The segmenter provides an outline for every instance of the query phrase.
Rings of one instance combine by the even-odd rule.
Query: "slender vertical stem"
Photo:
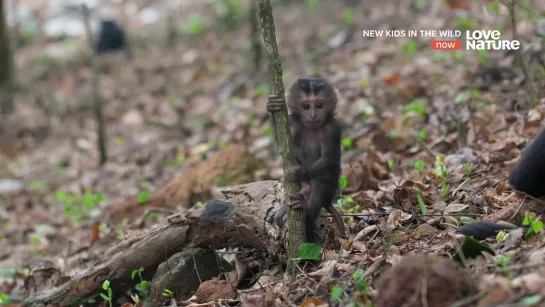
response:
[[[269,0],[256,0],[258,5],[258,12],[262,28],[264,45],[268,58],[268,67],[269,81],[272,94],[281,97],[285,97],[284,87],[282,81],[282,68],[277,46],[275,32],[274,19],[272,13],[272,8]],[[279,151],[282,157],[284,172],[296,165],[296,163],[293,152],[293,144],[289,129],[287,107],[280,112],[276,112],[273,116],[273,120],[278,140]],[[290,209],[288,212],[288,226],[289,231],[287,241],[287,250],[289,259],[294,259],[298,254],[299,248],[304,242],[303,218],[300,211]],[[283,181],[284,190],[289,194],[293,194],[299,191],[298,184],[294,182]],[[294,276],[296,265],[295,261],[289,260],[287,267],[287,272],[289,276]]]
[[[91,62],[93,73],[92,85],[93,99],[93,107],[97,124],[97,132],[98,136],[97,141],[97,146],[99,150],[99,165],[102,166],[106,162],[107,158],[106,140],[104,118],[103,120],[102,102],[99,89],[99,76],[98,57],[95,51],[95,46],[89,20],[89,11],[86,5],[82,4],[84,23],[91,51]]]

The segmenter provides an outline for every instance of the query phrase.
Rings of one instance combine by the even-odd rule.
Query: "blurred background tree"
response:
[[[10,44],[7,26],[4,1],[0,1],[0,114],[10,114],[13,110],[13,102],[11,90],[13,75],[12,54],[11,56]]]

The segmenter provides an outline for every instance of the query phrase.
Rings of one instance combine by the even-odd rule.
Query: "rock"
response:
[[[214,251],[196,248],[192,248],[173,255],[166,261],[160,264],[154,277],[151,284],[152,293],[155,301],[164,300],[162,293],[167,289],[173,292],[177,300],[185,300],[191,297],[194,291],[198,289],[202,281],[210,280],[218,275],[223,271],[228,270],[233,267],[224,260],[218,257]]]
[[[122,116],[121,120],[122,124],[129,126],[140,126],[144,123],[144,119],[140,112],[136,110],[132,109],[127,112]]]

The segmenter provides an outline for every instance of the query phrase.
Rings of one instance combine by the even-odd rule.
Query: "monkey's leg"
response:
[[[316,242],[315,232],[315,228],[316,222],[320,214],[321,209],[331,203],[336,191],[336,186],[333,184],[316,180],[311,181],[310,195],[308,201],[307,207],[306,224],[306,235],[309,242]]]
[[[346,235],[344,223],[340,214],[331,203],[329,205],[325,205],[324,208],[331,214],[332,214],[338,227],[340,233],[340,237],[344,239],[345,239],[349,238]]]

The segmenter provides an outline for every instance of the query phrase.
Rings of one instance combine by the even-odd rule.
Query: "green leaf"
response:
[[[337,284],[332,287],[330,295],[331,299],[336,301],[340,300],[341,296],[343,292],[343,289]]]
[[[182,26],[183,31],[191,35],[195,35],[195,36],[199,35],[203,33],[206,27],[206,22],[203,16],[197,13],[192,13],[189,17],[188,21]]]
[[[416,194],[417,199],[421,212],[421,214],[426,215],[427,213],[427,209],[423,200],[421,196],[421,194],[420,190],[416,187],[414,187],[414,190]]]
[[[531,228],[534,233],[539,233],[543,228],[543,222],[539,220],[536,220],[531,224]]]
[[[339,185],[341,190],[344,190],[347,186],[348,182],[348,178],[345,176],[341,176],[339,180]]]
[[[135,280],[133,279],[137,276],[135,275],[139,272],[137,270],[133,270],[131,273],[131,280]]]
[[[307,5],[310,10],[315,11],[318,7],[318,0],[307,0]]]
[[[538,303],[543,301],[543,297],[541,295],[537,294],[527,297],[526,297],[523,299],[522,300],[523,304],[530,306],[533,306],[537,304]]]
[[[345,148],[351,148],[352,146],[352,139],[347,137],[342,139],[342,143]]]
[[[0,296],[0,303],[3,304],[10,304],[12,301],[11,297],[7,294],[5,293],[1,293]]]
[[[422,171],[425,169],[425,162],[422,160],[417,160],[419,161],[415,161],[414,166],[415,169]]]
[[[105,280],[102,285],[102,288],[105,290],[109,289],[110,285],[110,281],[109,280]]]
[[[481,255],[483,251],[492,254],[490,255],[495,255],[494,251],[485,243],[482,243],[474,239],[473,237],[467,236],[452,258],[455,261],[463,264],[462,259],[470,259],[475,258]]]
[[[345,22],[349,24],[354,24],[355,22],[355,20],[356,14],[354,9],[346,9],[343,14]]]
[[[466,101],[469,97],[468,93],[466,92],[459,92],[455,98],[455,102],[458,104]]]
[[[149,192],[147,191],[143,191],[138,194],[138,202],[141,204],[147,202],[149,199]]]
[[[424,130],[418,130],[417,134],[418,134],[419,139],[424,140],[427,138],[427,132]]]
[[[460,223],[464,225],[467,224],[474,222],[475,222],[475,219],[474,219],[470,217],[465,216],[461,216],[460,219]]]
[[[497,233],[496,240],[499,242],[503,242],[505,238],[506,234],[504,231],[500,231]]]
[[[55,193],[56,198],[60,201],[63,202],[65,202],[69,200],[70,198],[68,194],[62,191],[58,190]]]
[[[267,84],[263,84],[258,86],[254,89],[254,94],[258,96],[266,96],[269,91],[269,86]]]
[[[311,243],[305,243],[300,246],[297,260],[319,261],[321,260],[322,256],[322,249],[319,244]]]
[[[405,51],[407,55],[412,56],[414,55],[418,48],[418,43],[414,40],[410,40],[405,47]]]
[[[106,301],[110,301],[110,298],[105,294],[104,293],[100,293],[100,296]]]

